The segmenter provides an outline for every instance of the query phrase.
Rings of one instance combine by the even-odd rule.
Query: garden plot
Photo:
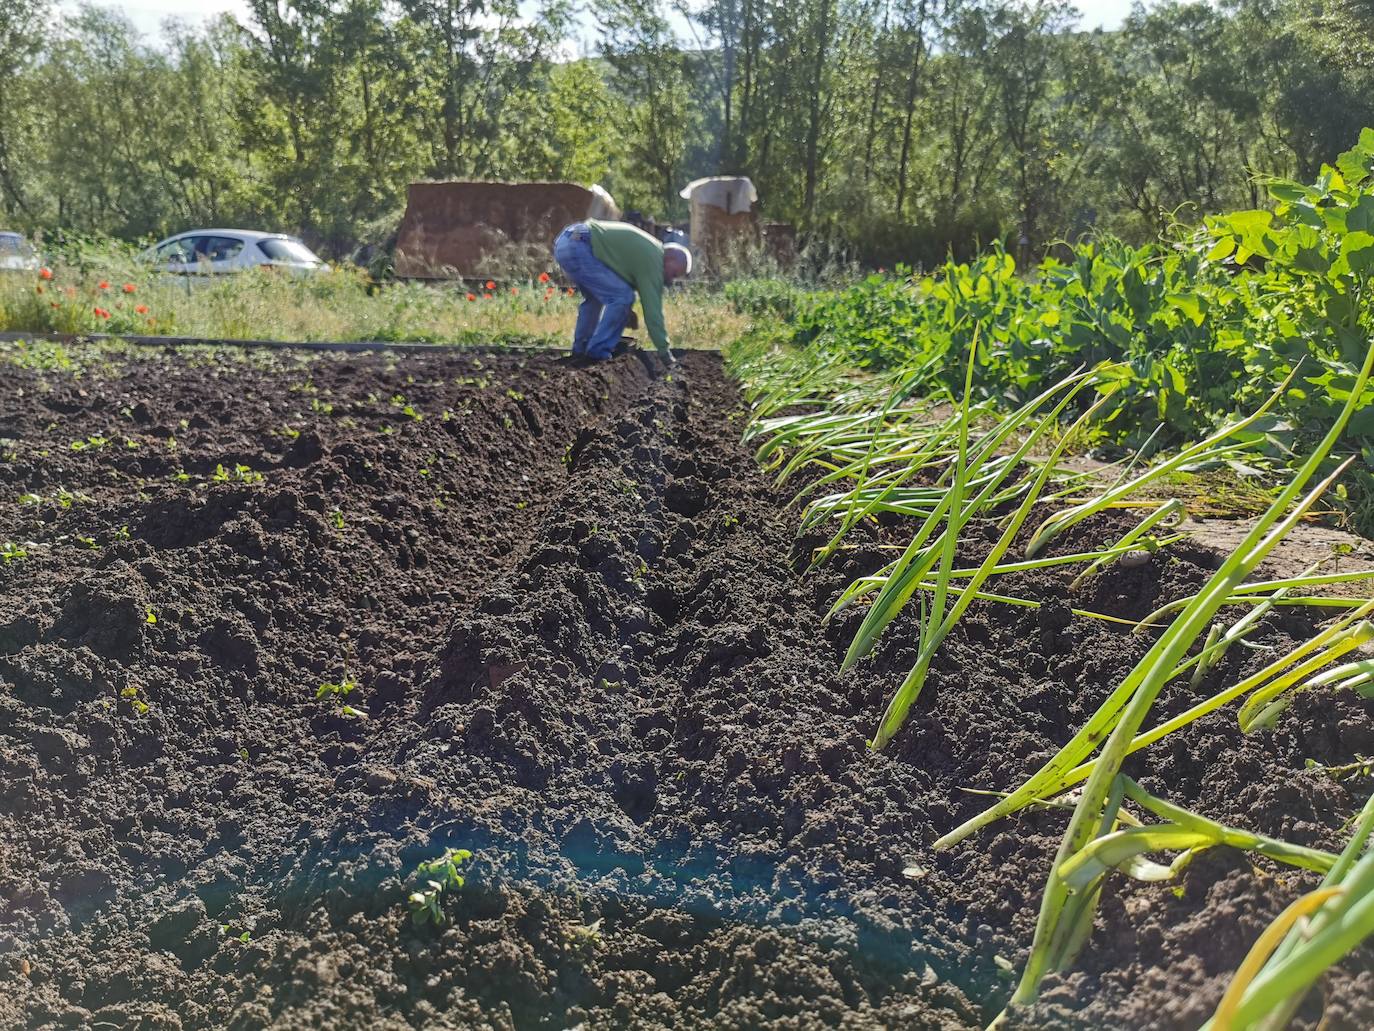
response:
[[[50,368],[6,367],[14,402],[0,413],[4,616],[0,618],[0,962],[5,1026],[250,1027],[963,1027],[983,1025],[1007,1003],[1063,816],[1036,808],[984,830],[975,847],[934,852],[936,837],[986,807],[987,797],[1065,741],[1151,643],[1123,626],[1073,616],[1078,607],[1135,620],[1203,585],[1219,555],[1184,543],[1094,577],[1071,598],[1061,577],[1033,569],[1002,581],[1037,610],[975,602],[936,655],[906,728],[878,755],[865,748],[886,699],[916,659],[915,616],[899,616],[868,660],[839,672],[862,610],[823,617],[846,585],[889,561],[898,526],[856,527],[845,550],[807,576],[793,511],[740,442],[745,413],[716,356],[689,353],[670,379],[633,357],[574,372],[541,357],[327,357],[249,362],[228,354],[136,356],[102,351]],[[1195,1026],[1206,1019],[1252,941],[1309,873],[1216,848],[1163,887],[1113,881],[1078,972],[1049,979],[1029,1026]],[[1374,720],[1353,693],[1305,693],[1278,732],[1256,740],[1216,713],[1127,763],[1134,778],[1220,820],[1317,848],[1339,850],[1360,797],[1336,768],[1374,750]],[[1358,950],[1327,980],[1326,1020],[1350,1028],[1374,1024],[1374,956]],[[1069,529],[1045,553],[1069,555],[1130,528],[1102,514]],[[1299,609],[1267,615],[1259,643],[1277,649],[1312,632]],[[1209,676],[1233,678],[1263,664],[1263,653],[1234,648]],[[979,562],[996,529],[960,540],[960,562]],[[1189,704],[1165,695],[1164,716]]]

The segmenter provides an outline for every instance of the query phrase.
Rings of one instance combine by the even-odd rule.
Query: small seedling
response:
[[[317,700],[327,697],[345,698],[358,686],[357,682],[346,676],[338,683],[320,683],[315,696]]]
[[[338,706],[338,711],[344,716],[360,719],[367,719],[367,713],[343,702],[359,684],[348,674],[348,667],[351,662],[351,645],[346,647],[343,665],[345,670],[339,681],[321,683],[317,689],[315,697],[317,700],[330,699]]]
[[[344,529],[345,521],[340,509],[336,507],[332,511],[332,520],[334,527],[338,530]]]
[[[7,565],[14,561],[22,560],[27,557],[27,553],[25,549],[10,541],[6,541],[0,549],[0,560]]]
[[[604,918],[599,918],[589,924],[573,926],[566,934],[566,941],[571,948],[577,951],[592,951],[601,944],[601,928]]]
[[[465,885],[465,878],[458,868],[473,858],[473,853],[465,849],[448,849],[437,859],[419,863],[414,877],[424,885],[409,895],[407,901],[415,926],[419,927],[428,922],[438,926],[445,922],[445,917],[440,905],[444,892],[457,891]]]
[[[145,609],[145,623],[149,625],[155,625],[158,623],[158,619],[154,611],[150,606]]]
[[[150,707],[148,703],[140,697],[138,686],[129,685],[122,689],[119,696],[124,700],[129,702],[132,708],[141,715],[145,714],[149,711]]]

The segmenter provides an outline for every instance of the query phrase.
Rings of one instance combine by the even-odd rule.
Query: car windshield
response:
[[[274,261],[308,264],[319,264],[319,259],[307,247],[293,240],[285,238],[269,238],[258,241],[258,246],[268,259]]]

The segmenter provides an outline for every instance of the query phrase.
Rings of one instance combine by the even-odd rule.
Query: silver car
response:
[[[327,270],[328,266],[296,238],[282,234],[230,229],[205,229],[185,232],[161,241],[142,255],[166,274],[212,275],[236,272],[259,266],[279,268],[293,273],[304,274]]]
[[[0,231],[0,271],[23,271],[34,272],[40,269],[40,259],[34,247],[20,233],[8,231]]]

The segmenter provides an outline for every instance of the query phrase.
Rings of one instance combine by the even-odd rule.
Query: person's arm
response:
[[[656,283],[652,277],[645,277],[648,281],[637,284],[646,331],[659,352],[664,355],[669,354],[670,343],[663,315],[663,286],[660,275]]]

